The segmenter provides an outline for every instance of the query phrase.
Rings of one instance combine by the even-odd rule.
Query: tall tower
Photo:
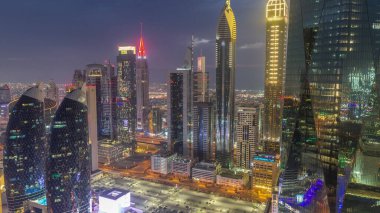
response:
[[[88,133],[87,110],[85,88],[77,89],[68,94],[63,101],[57,111],[53,120],[51,137],[48,146],[47,173],[46,183],[47,189],[47,203],[49,212],[78,212],[89,213],[90,200],[91,196],[90,185],[90,177],[91,173],[90,164],[90,149],[88,141]]]
[[[183,79],[184,81],[183,73],[179,72],[171,73],[169,76],[168,93],[168,148],[170,151],[183,156],[183,107],[184,109],[183,102]]]
[[[210,73],[206,72],[205,65],[205,58],[203,55],[202,57],[198,57],[198,67],[196,72],[194,72],[193,77],[193,99],[194,103],[199,102],[205,102],[209,101],[209,74]]]
[[[255,108],[249,107],[238,107],[237,113],[236,136],[237,147],[236,154],[236,166],[240,168],[246,169],[250,169],[255,150],[258,144],[258,114]]]
[[[223,167],[227,168],[232,166],[233,145],[234,133],[234,125],[235,91],[235,69],[236,47],[236,37],[237,37],[235,17],[230,4],[230,0],[227,0],[221,12],[218,22],[216,38],[216,115],[216,150],[216,159]]]
[[[149,73],[146,53],[141,29],[141,35],[140,39],[138,52],[136,66],[136,77],[137,99],[137,128],[141,130],[148,131],[148,116],[150,108],[149,103]]]
[[[8,85],[3,85],[5,86],[0,86],[0,143],[4,143],[5,138],[6,128],[9,118],[9,104],[11,100],[11,96],[10,89]]]
[[[5,143],[4,156],[4,169],[5,183],[8,206],[10,212],[21,212],[24,201],[38,199],[45,195],[45,175],[46,135],[44,119],[44,100],[42,86],[36,86],[27,90],[16,103],[11,112],[6,134],[7,138]]]
[[[136,47],[132,46],[123,46],[119,48],[119,55],[117,56],[118,76],[118,98],[117,102],[118,108],[118,140],[125,145],[123,146],[129,154],[134,154],[135,144],[136,118],[137,117],[136,108]]]
[[[286,62],[287,33],[288,19],[288,7],[285,0],[269,0],[266,7],[266,56],[265,77],[265,81],[264,124],[263,140],[264,142],[265,152],[269,152],[273,154],[279,154],[280,147],[281,133],[282,108],[283,88],[285,74]]]

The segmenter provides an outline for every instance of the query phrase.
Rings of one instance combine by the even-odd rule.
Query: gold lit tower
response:
[[[216,104],[216,157],[218,162],[224,167],[231,167],[232,164],[234,129],[235,81],[236,36],[237,37],[235,17],[230,4],[230,0],[227,0],[224,7],[221,12],[218,22],[216,40]]]
[[[263,138],[265,150],[266,152],[270,152],[274,154],[279,154],[279,148],[281,136],[282,105],[284,79],[285,75],[286,59],[287,30],[288,20],[288,8],[285,0],[269,0],[266,7],[266,55],[265,78],[265,85],[264,130]]]

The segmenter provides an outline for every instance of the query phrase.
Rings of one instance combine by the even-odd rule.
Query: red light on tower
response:
[[[138,54],[138,58],[142,58],[146,59],[146,53],[145,49],[144,44],[142,33],[142,22],[141,24],[141,33],[139,47]]]

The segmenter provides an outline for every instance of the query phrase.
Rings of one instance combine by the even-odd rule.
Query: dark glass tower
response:
[[[46,183],[47,189],[47,202],[49,212],[90,212],[90,200],[91,196],[90,185],[90,148],[88,142],[88,131],[86,97],[85,92],[80,89],[76,89],[67,95],[57,111],[53,120],[52,127],[51,137],[48,144],[49,155],[47,161]]]
[[[4,152],[4,169],[5,183],[9,212],[22,212],[23,202],[32,199],[38,199],[45,195],[45,184],[44,175],[46,148],[46,136],[44,118],[44,101],[42,87],[36,86],[26,91],[20,98],[10,112],[10,118],[6,133],[6,140]]]
[[[216,156],[217,161],[223,166],[221,167],[230,168],[233,164],[233,145],[234,135],[235,91],[235,69],[236,47],[236,37],[237,37],[235,16],[230,5],[230,0],[226,0],[224,7],[221,12],[218,22],[216,38],[216,102]]]
[[[184,78],[182,72],[175,73],[170,73],[169,87],[168,92],[168,142],[169,150],[180,155],[183,155],[183,127],[184,129],[183,122],[183,94]]]
[[[137,112],[136,106],[137,102],[136,97],[136,48],[132,46],[125,46],[123,47],[119,47],[119,55],[117,56],[118,82],[118,121],[118,140],[125,145],[123,146],[129,154],[133,154],[135,149],[135,139]]]

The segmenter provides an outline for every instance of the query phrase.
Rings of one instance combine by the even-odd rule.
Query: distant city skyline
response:
[[[58,83],[70,83],[73,71],[90,63],[102,63],[109,58],[114,65],[118,45],[133,45],[138,46],[140,31],[140,21],[144,26],[144,34],[150,66],[151,81],[159,83],[167,81],[169,73],[179,66],[183,56],[180,52],[190,44],[192,34],[197,44],[195,56],[200,55],[201,50],[207,61],[206,71],[210,72],[210,87],[215,88],[215,28],[220,11],[225,2],[224,0],[190,1],[182,0],[178,1],[172,0],[159,1],[147,0],[141,1],[123,0],[116,0],[109,2],[95,0],[88,4],[89,0],[52,2],[46,0],[25,2],[16,0],[4,3],[4,7],[0,8],[0,23],[6,30],[0,32],[0,73],[4,82],[20,82],[31,83],[39,81],[47,82],[51,79]],[[265,42],[265,1],[240,0],[231,2],[235,12],[239,31],[237,42],[237,89],[263,89]],[[162,3],[167,4],[162,8]]]

